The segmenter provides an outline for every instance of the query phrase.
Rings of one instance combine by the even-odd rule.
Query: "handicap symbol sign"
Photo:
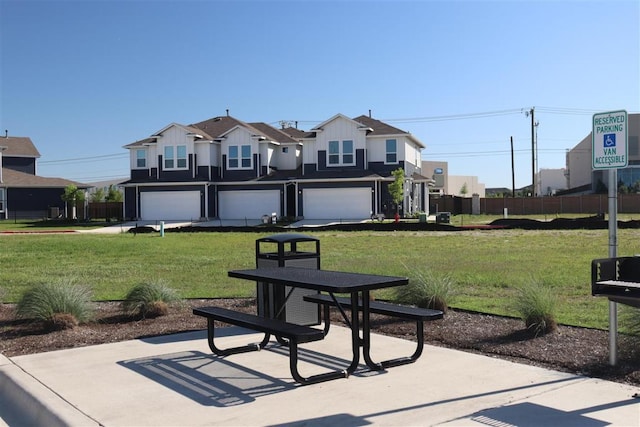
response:
[[[604,141],[604,146],[605,148],[609,148],[616,147],[616,134],[605,134],[603,135]]]

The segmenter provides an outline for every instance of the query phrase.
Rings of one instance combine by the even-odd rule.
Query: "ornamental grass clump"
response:
[[[620,321],[623,334],[618,335],[622,338],[620,343],[621,353],[627,359],[636,361],[640,360],[640,308],[633,306],[621,305],[620,314]]]
[[[515,309],[519,314],[525,323],[526,328],[533,332],[535,336],[546,334],[557,330],[556,311],[556,299],[552,289],[539,280],[533,278],[523,285],[517,288],[517,295],[515,299]]]
[[[415,305],[419,307],[433,309],[442,311],[446,313],[452,298],[454,297],[456,285],[452,277],[447,274],[437,274],[430,270],[418,270],[412,272],[408,285],[396,288],[395,299],[398,303]]]
[[[88,322],[93,318],[94,308],[91,299],[91,291],[87,286],[79,285],[70,280],[60,280],[60,281],[36,285],[26,291],[18,302],[16,308],[16,317],[24,319],[31,319],[43,322],[46,328],[52,330],[70,329],[80,324]]]
[[[156,281],[142,283],[133,287],[126,296],[122,303],[122,307],[125,312],[130,315],[143,318],[150,318],[162,316],[168,314],[170,306],[180,301],[178,294],[163,281]]]

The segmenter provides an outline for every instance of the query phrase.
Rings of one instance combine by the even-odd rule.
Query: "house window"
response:
[[[146,168],[146,150],[141,149],[137,149],[139,150],[136,150],[136,167],[139,168]]]
[[[229,153],[228,166],[230,169],[233,168],[238,168],[238,147],[236,146],[229,146]]]
[[[251,168],[251,145],[243,145],[239,147],[237,146],[229,146],[229,153],[228,166],[230,169],[237,168]]]
[[[4,212],[4,207],[5,193],[4,188],[0,188],[0,212]]]
[[[385,163],[397,163],[397,141],[394,139],[387,139],[386,142],[386,152]]]
[[[244,145],[241,147],[242,161],[242,167],[245,168],[250,168],[251,166],[251,146],[249,145]]]
[[[282,147],[282,152],[284,153],[288,153],[288,147]]]
[[[164,151],[164,169],[187,169],[187,160],[186,145],[175,146],[165,146]]]
[[[185,145],[181,145],[176,147],[177,155],[177,168],[187,168],[187,154],[186,147]]]
[[[174,147],[170,146],[166,146],[164,149],[164,169],[173,169],[174,167]]]
[[[354,162],[354,157],[353,140],[345,140],[343,141],[329,141],[328,146],[329,150],[328,155],[328,165],[352,165]]]

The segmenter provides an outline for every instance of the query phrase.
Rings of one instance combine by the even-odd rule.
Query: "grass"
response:
[[[555,331],[557,328],[557,323],[555,319],[556,307],[556,297],[555,293],[550,286],[546,285],[541,281],[532,277],[527,283],[520,285],[517,289],[517,295],[514,301],[514,308],[519,314],[525,323],[526,327],[537,336],[543,334]]]
[[[35,285],[27,290],[18,302],[16,312],[17,317],[22,318],[41,321],[54,329],[65,329],[89,321],[93,315],[90,290],[87,286],[79,285],[68,280],[60,280]]]
[[[180,299],[176,291],[171,288],[163,281],[154,281],[141,283],[133,287],[127,294],[122,304],[123,310],[128,314],[141,317],[156,317],[168,314],[169,306],[179,301]]]
[[[438,310],[446,312],[455,294],[455,282],[449,274],[436,274],[432,270],[416,269],[409,269],[408,275],[410,279],[409,284],[395,289],[395,300],[400,303],[414,305],[420,307]]]
[[[608,256],[608,230],[532,231],[508,230],[445,232],[338,232],[309,230],[306,234],[321,239],[321,268],[326,269],[404,276],[410,276],[406,268],[428,269],[436,273],[449,275],[456,285],[456,295],[453,307],[501,315],[518,316],[511,303],[517,292],[517,287],[534,275],[550,285],[557,298],[557,319],[559,323],[606,329],[608,322],[608,306],[606,298],[592,298],[590,288],[590,264],[592,259]],[[2,250],[0,254],[0,287],[5,290],[5,301],[14,303],[25,290],[38,283],[69,278],[91,285],[96,300],[123,300],[130,289],[138,283],[163,280],[185,298],[250,297],[255,295],[255,284],[227,277],[228,270],[255,267],[255,240],[273,233],[174,233],[168,232],[161,239],[158,234],[118,234],[114,235],[82,234],[0,235]],[[619,255],[640,253],[640,230],[620,229],[618,233]],[[394,299],[393,290],[386,290],[373,295],[381,299]]]

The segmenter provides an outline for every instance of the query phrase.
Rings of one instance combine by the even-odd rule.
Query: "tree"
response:
[[[110,185],[108,191],[107,195],[105,197],[105,201],[110,202],[122,202],[123,198],[122,192],[118,190],[114,185]]]
[[[93,202],[100,202],[104,200],[105,198],[105,193],[104,189],[101,187],[95,190],[90,196],[90,201]]]
[[[71,184],[65,187],[63,195],[62,194],[61,198],[68,206],[70,203],[72,209],[71,216],[72,218],[76,218],[76,203],[80,202],[85,200],[85,195],[84,190],[79,189],[76,185]]]
[[[404,180],[405,176],[404,171],[401,167],[391,172],[394,177],[394,181],[388,185],[388,189],[393,201],[396,205],[396,213],[400,212],[399,211],[399,206],[403,199],[404,195]]]
[[[460,190],[460,193],[464,198],[468,192],[467,183],[465,182],[462,186]]]

